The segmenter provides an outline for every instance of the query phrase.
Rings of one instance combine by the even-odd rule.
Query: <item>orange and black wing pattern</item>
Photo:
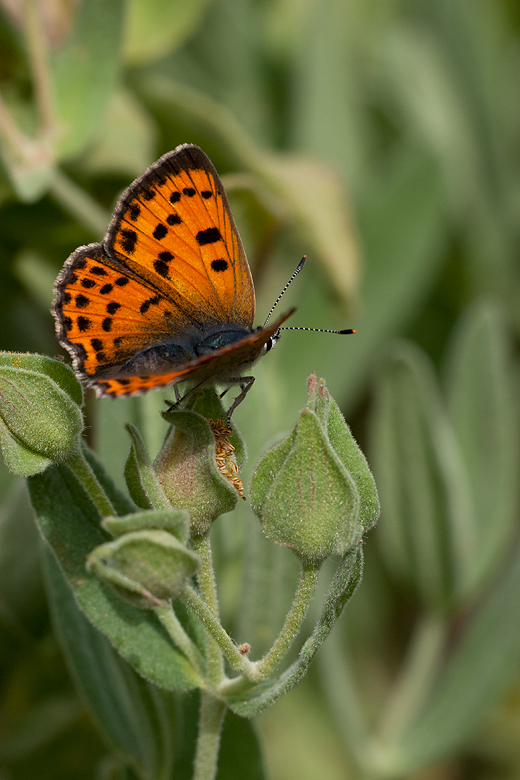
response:
[[[59,341],[71,354],[76,372],[100,394],[132,394],[197,375],[197,367],[204,366],[204,375],[211,373],[216,381],[244,358],[244,366],[252,362],[270,337],[271,328],[265,330],[265,340],[252,331],[255,309],[254,287],[247,259],[220,178],[207,156],[195,145],[182,145],[156,162],[124,192],[119,201],[103,242],[78,248],[68,259],[56,282],[53,312]],[[198,359],[188,345],[195,345],[212,332],[232,325],[246,335],[246,344],[226,346],[219,360],[220,349]],[[136,356],[164,344],[176,345],[169,361],[150,371],[141,371]]]
[[[255,309],[254,288],[248,262],[220,178],[208,157],[196,146],[184,145],[163,156],[124,192],[118,204],[104,242],[107,253],[118,258],[122,264],[171,300],[173,306],[179,313],[178,329],[182,332],[188,322],[196,326],[226,323],[235,323],[251,329],[254,321]]]

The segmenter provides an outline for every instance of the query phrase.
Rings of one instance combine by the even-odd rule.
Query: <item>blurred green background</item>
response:
[[[120,192],[161,154],[186,141],[201,145],[223,178],[255,277],[259,325],[304,252],[310,260],[279,307],[298,306],[292,324],[328,328],[356,327],[356,337],[290,331],[256,369],[256,385],[234,416],[249,449],[248,472],[265,447],[293,425],[306,397],[306,377],[313,371],[324,377],[372,465],[381,496],[382,519],[365,544],[366,566],[363,584],[303,684],[257,720],[270,780],[380,778],[507,780],[520,777],[520,553],[518,535],[518,335],[520,328],[520,5],[512,0],[5,0],[0,5],[0,349],[59,354],[50,310],[53,281],[66,258],[78,245],[101,239]],[[38,541],[23,483],[0,470],[0,779],[121,777],[122,757],[112,756],[74,691],[51,628],[38,561]],[[291,596],[295,565],[288,552],[265,541],[249,508],[222,517],[213,532],[224,616],[235,638],[261,650],[276,634]],[[123,423],[137,423],[155,454],[166,426],[158,415],[164,392],[136,400],[87,402],[88,438],[119,485],[129,444]]]

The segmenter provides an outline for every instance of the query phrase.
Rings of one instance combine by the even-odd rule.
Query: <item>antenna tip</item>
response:
[[[358,332],[354,329],[346,329],[338,331],[339,334],[355,334]]]

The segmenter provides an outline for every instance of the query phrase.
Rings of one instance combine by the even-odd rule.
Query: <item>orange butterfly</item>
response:
[[[56,281],[53,311],[58,339],[71,355],[76,374],[99,395],[119,396],[136,394],[185,381],[193,387],[211,384],[240,385],[241,392],[228,411],[228,418],[250,388],[255,378],[241,374],[276,343],[282,323],[294,312],[293,308],[268,327],[254,329],[255,295],[250,269],[221,180],[209,158],[197,146],[185,144],[164,155],[128,187],[119,200],[103,242],[77,248],[66,262]]]

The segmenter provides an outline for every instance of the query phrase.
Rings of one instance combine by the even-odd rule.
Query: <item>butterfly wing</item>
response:
[[[251,366],[260,356],[265,345],[287,319],[295,311],[294,307],[267,328],[261,328],[236,342],[191,361],[168,373],[156,375],[100,379],[94,384],[98,395],[108,395],[112,396],[133,395],[185,381],[189,381],[193,385],[209,383],[219,377],[225,385],[227,377],[238,376],[244,368]]]
[[[235,323],[251,329],[254,321],[255,305],[254,287],[247,259],[220,178],[208,157],[196,146],[186,144],[163,156],[129,187],[121,197],[104,241],[107,254],[118,259],[122,266],[136,274],[171,302],[174,317],[172,336],[190,325],[203,331],[223,323]]]
[[[189,379],[197,383],[238,375],[242,369],[253,363],[285,317],[267,328],[252,332],[255,308],[254,288],[249,267],[224,189],[214,167],[205,154],[196,146],[184,145],[165,155],[153,165],[124,192],[118,204],[103,243],[80,247],[70,256],[56,282],[53,312],[56,319],[58,340],[72,355],[75,370],[98,394],[127,395]],[[182,345],[200,343],[205,336],[228,324],[252,333],[227,346],[194,359],[194,351]],[[153,371],[141,357],[148,347],[155,349],[160,345],[167,345],[168,359]]]
[[[167,299],[107,255],[101,244],[92,244],[76,250],[68,259],[56,282],[53,312],[55,317],[58,340],[71,353],[74,368],[81,377],[91,383],[100,371],[123,362],[144,348],[169,340],[172,327],[172,320],[176,315]]]

